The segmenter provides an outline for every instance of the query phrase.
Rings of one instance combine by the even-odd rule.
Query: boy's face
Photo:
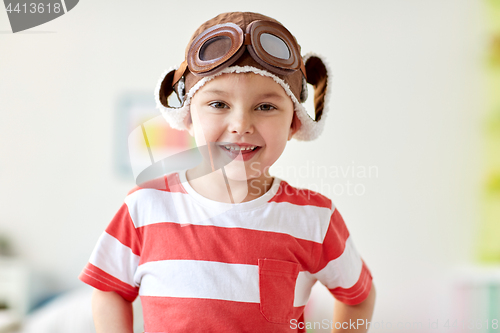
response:
[[[283,152],[287,142],[299,128],[300,124],[294,113],[293,103],[282,87],[271,78],[252,73],[242,74],[223,74],[210,81],[195,93],[191,102],[191,117],[187,117],[186,124],[190,134],[194,136],[198,146],[208,145],[209,149],[208,154],[204,154],[204,159],[210,159],[212,165],[223,165],[227,176],[231,179],[240,180],[247,179],[265,180],[268,176],[267,170],[279,157]]]

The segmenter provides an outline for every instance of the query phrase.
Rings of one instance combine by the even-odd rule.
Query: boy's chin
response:
[[[224,172],[226,176],[229,180],[236,181],[247,181],[252,178],[251,175],[247,174],[245,167],[236,167],[228,165],[224,167]]]
[[[212,167],[217,170],[221,169],[223,173],[229,180],[236,181],[247,182],[253,180],[257,181],[262,178],[263,172],[261,169],[259,162],[244,162],[241,158],[229,159],[224,155],[214,153],[211,157],[213,158],[211,161],[208,157],[204,159],[205,161],[204,165],[207,172],[211,173]]]
[[[241,168],[233,168],[226,166],[224,169],[225,174],[228,179],[233,181],[250,182],[260,182],[262,178],[262,177],[259,176],[259,172],[257,172],[248,168],[246,170]]]

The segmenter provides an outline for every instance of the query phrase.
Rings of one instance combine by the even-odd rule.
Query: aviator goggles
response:
[[[286,76],[300,70],[306,79],[306,70],[300,52],[300,48],[291,34],[285,27],[272,21],[264,20],[254,21],[248,25],[245,32],[237,25],[233,23],[227,23],[215,25],[202,32],[193,42],[188,51],[186,59],[176,71],[173,80],[173,85],[179,81],[188,67],[190,72],[197,76],[208,76],[216,73],[234,63],[247,50],[252,58],[265,68],[277,74]]]

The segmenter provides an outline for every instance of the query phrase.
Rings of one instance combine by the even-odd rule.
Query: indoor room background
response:
[[[320,138],[311,142],[291,141],[271,172],[296,186],[307,187],[329,196],[341,212],[360,253],[372,272],[377,295],[372,332],[428,332],[435,322],[444,331],[446,320],[459,323],[446,332],[463,332],[462,322],[483,322],[479,331],[490,332],[491,319],[500,319],[500,275],[497,265],[500,261],[500,78],[500,0],[460,0],[298,1],[274,2],[257,0],[249,2],[221,1],[107,1],[81,0],[75,8],[58,19],[13,35],[5,10],[0,8],[0,254],[0,271],[17,266],[21,286],[13,301],[0,301],[4,308],[12,307],[28,318],[39,304],[74,291],[89,291],[78,278],[97,240],[135,183],[128,160],[128,134],[139,123],[160,115],[154,108],[153,92],[162,72],[184,60],[184,49],[196,26],[224,11],[257,11],[277,19],[293,33],[302,47],[302,53],[314,52],[326,57],[332,76],[326,127]],[[324,287],[315,286],[305,317],[311,321],[331,320],[333,300]],[[80,309],[90,310],[90,303],[84,303]]]

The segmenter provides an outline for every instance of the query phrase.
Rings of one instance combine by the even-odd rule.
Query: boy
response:
[[[269,168],[279,157],[290,139],[312,140],[320,134],[325,119],[324,112],[328,75],[325,65],[318,56],[312,55],[303,60],[296,40],[279,22],[257,13],[224,13],[206,22],[194,33],[186,52],[186,59],[179,68],[167,72],[160,80],[155,94],[160,108],[172,127],[189,131],[200,148],[204,161],[194,168],[170,174],[133,189],[100,239],[80,279],[96,288],[92,305],[97,332],[132,332],[131,302],[140,294],[146,332],[305,332],[303,313],[312,286],[318,279],[330,290],[336,300],[332,330],[366,332],[367,325],[351,326],[358,319],[371,320],[375,295],[371,274],[357,252],[342,217],[329,199],[315,192],[296,188],[269,174]],[[315,87],[315,119],[310,118],[301,104],[307,97],[306,81]],[[179,108],[169,107],[168,98],[174,91],[183,105]]]

